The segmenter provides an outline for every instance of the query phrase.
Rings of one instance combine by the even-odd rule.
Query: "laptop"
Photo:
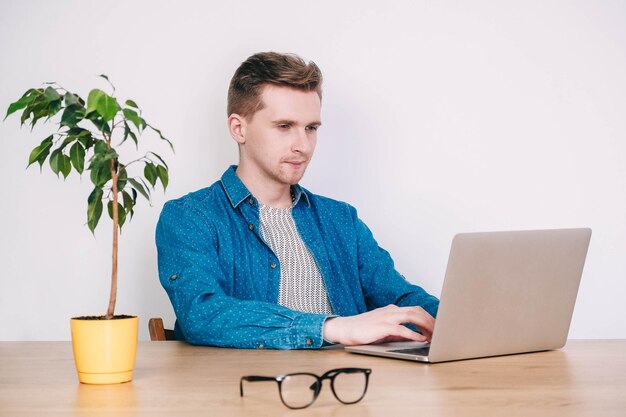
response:
[[[398,342],[344,347],[349,352],[432,363],[558,349],[565,345],[592,231],[588,228],[572,229],[474,233],[458,234],[453,238],[433,336],[430,343]]]

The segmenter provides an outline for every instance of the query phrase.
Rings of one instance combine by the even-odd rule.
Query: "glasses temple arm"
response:
[[[243,381],[251,382],[268,381],[277,381],[276,377],[259,376],[255,376],[254,375],[250,376],[245,376],[241,377],[240,382],[240,395],[242,398],[243,394]]]

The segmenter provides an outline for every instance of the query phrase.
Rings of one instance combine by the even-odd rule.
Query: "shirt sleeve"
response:
[[[156,230],[156,239],[160,282],[169,296],[177,318],[177,326],[190,344],[240,348],[299,349],[319,348],[323,345],[322,328],[327,315],[298,312],[274,303],[238,299],[225,294],[220,282],[223,278],[218,256],[217,237],[208,219],[192,206],[179,201],[171,201],[164,206]]]
[[[395,268],[394,263],[389,253],[379,246],[372,233],[363,221],[358,218],[356,211],[353,207],[353,221],[356,229],[357,241],[358,265],[361,283],[365,300],[368,310],[392,304],[400,306],[420,306],[432,316],[436,317],[439,304],[439,300],[434,296],[429,294],[422,288],[407,281]]]

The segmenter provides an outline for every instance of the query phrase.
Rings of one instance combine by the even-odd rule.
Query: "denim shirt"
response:
[[[165,204],[156,228],[156,238],[160,281],[171,301],[177,318],[175,336],[192,344],[242,348],[303,349],[322,347],[323,343],[322,330],[327,315],[299,312],[277,304],[280,279],[280,261],[262,238],[259,227],[259,203],[236,175],[236,166],[230,166],[221,179],[212,185]],[[436,316],[439,300],[419,287],[410,283],[396,271],[389,253],[379,247],[367,226],[358,218],[356,210],[348,204],[313,194],[296,184],[292,188],[295,198],[292,213],[297,229],[320,269],[333,311],[340,316],[351,316],[391,304],[422,307],[432,315]]]

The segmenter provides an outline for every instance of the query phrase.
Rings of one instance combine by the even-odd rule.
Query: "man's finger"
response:
[[[409,340],[420,342],[425,342],[431,339],[427,336],[413,331],[402,325],[396,325],[388,332],[388,336],[399,337]]]
[[[423,332],[431,334],[434,330],[435,319],[424,310],[418,307],[399,307],[395,313],[396,315],[396,323],[413,324],[420,328]]]

